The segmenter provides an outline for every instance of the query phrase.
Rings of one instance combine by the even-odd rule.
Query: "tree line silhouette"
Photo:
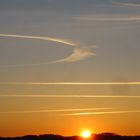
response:
[[[59,135],[49,134],[45,134],[47,135],[38,135],[40,136],[32,135],[28,135],[20,137],[0,137],[0,140],[85,140],[84,138],[77,136],[64,137]],[[122,136],[112,133],[103,133],[99,134],[95,134],[91,136],[92,137],[86,140],[140,140],[140,136]]]

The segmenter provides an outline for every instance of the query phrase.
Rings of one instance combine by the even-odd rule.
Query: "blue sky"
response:
[[[48,70],[55,67],[63,73],[63,69],[72,69],[77,75],[80,68],[85,69],[84,75],[86,71],[90,72],[90,76],[94,70],[95,76],[97,72],[103,77],[104,77],[103,73],[108,76],[104,79],[95,79],[99,81],[101,80],[106,81],[111,80],[112,77],[117,76],[123,76],[131,80],[139,80],[139,75],[133,74],[138,72],[139,67],[137,63],[139,59],[139,33],[140,35],[139,26],[139,15],[140,11],[138,6],[132,6],[122,5],[119,3],[126,3],[131,5],[132,1],[118,1],[111,1],[107,0],[103,1],[87,0],[89,1],[81,0],[71,1],[67,0],[63,0],[55,1],[57,0],[25,1],[14,1],[1,0],[1,10],[0,14],[1,18],[0,24],[1,34],[15,34],[37,36],[46,36],[65,39],[74,41],[80,44],[90,46],[94,45],[97,46],[97,49],[92,49],[93,52],[96,52],[96,56],[93,56],[78,62],[66,64],[66,63],[42,66],[37,67],[34,69],[39,69],[42,67],[47,67]],[[32,42],[32,40],[22,39],[1,38],[1,46],[7,46],[5,47],[1,47],[1,65],[15,65],[43,63],[43,62],[54,61],[58,59],[63,59],[73,51],[68,45],[64,48],[64,44],[55,43],[47,41],[38,41]],[[23,67],[23,69],[30,71],[31,67]],[[102,73],[102,67],[105,70]],[[92,77],[91,81],[96,78]],[[138,4],[138,1],[133,2]],[[83,72],[80,73],[83,75]],[[130,75],[130,79],[128,78]],[[67,78],[64,80],[68,80]],[[76,79],[79,81],[80,79]]]

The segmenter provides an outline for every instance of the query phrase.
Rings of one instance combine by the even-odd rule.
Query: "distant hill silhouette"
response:
[[[11,137],[12,138],[8,137],[0,137],[0,140],[85,140],[85,139],[78,136],[64,137],[59,135],[47,134],[45,135],[40,135],[38,136],[34,135],[30,135],[19,137],[13,137],[15,138]],[[93,136],[89,139],[86,140],[140,140],[140,136],[122,136],[112,133],[103,133],[101,134],[97,134],[91,135]]]

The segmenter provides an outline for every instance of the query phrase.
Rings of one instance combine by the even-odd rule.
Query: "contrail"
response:
[[[130,96],[125,96],[121,95],[123,96],[119,95],[121,96],[109,95],[49,95],[51,94],[47,95],[31,95],[27,94],[29,95],[25,95],[11,94],[0,94],[0,97],[18,97],[33,98],[129,98],[127,99],[131,98],[138,99],[140,98],[140,96],[135,96],[137,95],[133,96],[132,95]]]
[[[115,22],[119,21],[117,22],[123,22],[136,21],[140,21],[140,16],[123,16],[119,17],[114,15],[115,16],[97,16],[99,17],[95,16],[86,16],[74,17],[74,19],[84,21],[104,21]]]
[[[50,85],[140,85],[140,82],[0,82],[0,85],[41,85],[39,86],[43,85],[41,86],[45,85],[43,86],[47,85],[45,86]]]
[[[140,7],[140,3],[136,3],[124,2],[118,2],[111,0],[110,1],[110,2],[116,5],[124,6],[131,7]]]
[[[25,35],[9,34],[0,34],[0,37],[6,37],[15,38],[32,39],[39,40],[50,41],[60,43],[74,47],[73,48],[73,52],[68,56],[64,58],[57,60],[56,60],[49,62],[45,62],[34,64],[27,64],[11,65],[6,65],[0,66],[1,67],[15,67],[32,66],[42,65],[58,63],[70,62],[74,62],[82,60],[94,55],[96,54],[92,52],[92,48],[96,48],[96,46],[95,45],[91,46],[86,45],[84,46],[83,44],[74,42],[72,41],[67,40],[58,38],[47,37],[39,36],[33,36]]]
[[[48,113],[63,112],[69,112],[82,111],[97,110],[109,110],[113,108],[73,108],[71,109],[57,109],[53,110],[55,109],[41,110],[30,110],[26,111],[28,110],[24,111],[14,111],[0,112],[0,114],[8,114],[23,113]]]
[[[76,44],[74,42],[62,39],[58,38],[46,37],[40,36],[36,36],[22,35],[8,34],[0,34],[0,37],[5,37],[16,38],[31,39],[42,40],[55,42],[64,44],[72,46],[75,46]]]
[[[63,116],[77,116],[90,115],[100,115],[113,114],[119,114],[132,113],[140,113],[140,110],[123,110],[121,111],[113,111],[101,112],[103,111],[99,112],[91,112],[77,113],[63,114]]]

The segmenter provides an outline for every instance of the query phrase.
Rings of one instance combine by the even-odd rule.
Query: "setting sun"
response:
[[[89,130],[85,130],[81,133],[81,137],[86,138],[90,138],[91,136],[91,132]]]

